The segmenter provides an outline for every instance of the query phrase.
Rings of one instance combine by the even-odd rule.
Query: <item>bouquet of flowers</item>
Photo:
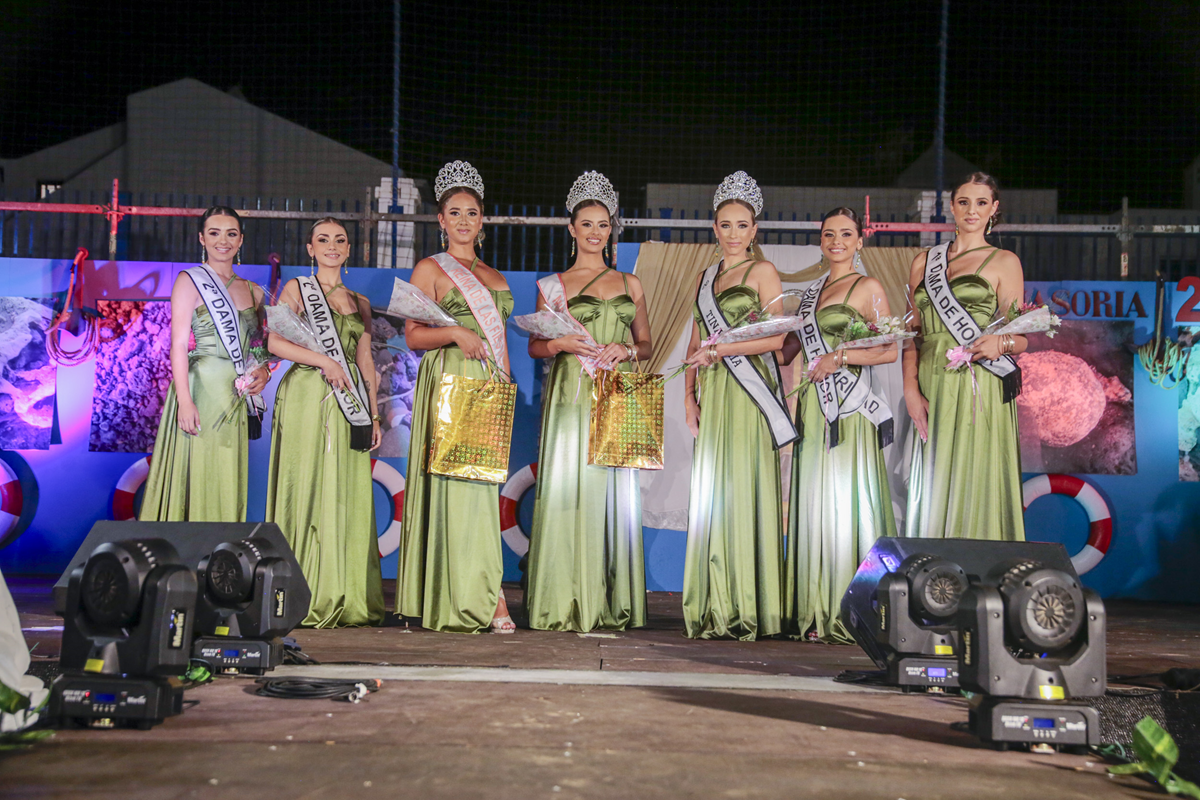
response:
[[[524,333],[534,339],[551,340],[573,335],[584,335],[590,343],[599,347],[583,325],[568,313],[564,313],[546,308],[534,313],[514,316],[510,320]],[[580,356],[581,361],[589,373],[594,373],[598,367],[597,359]]]
[[[906,322],[898,316],[877,316],[875,321],[854,320],[843,332],[837,349],[859,349],[901,342],[915,337],[918,333],[906,329]]]
[[[740,343],[775,336],[797,330],[803,325],[803,320],[799,317],[791,314],[773,315],[766,309],[772,304],[768,302],[766,306],[750,312],[743,317],[722,333],[711,335],[700,342],[698,349],[702,350],[714,345],[725,343]],[[687,369],[687,365],[681,365],[669,375],[662,379],[664,383],[679,375]]]
[[[419,288],[399,278],[396,278],[387,310],[388,314],[411,320],[434,327],[442,327],[459,325],[457,321]]]
[[[1033,333],[1044,333],[1050,338],[1054,338],[1061,323],[1061,319],[1050,311],[1048,306],[1021,302],[1014,300],[1007,310],[1002,313],[998,312],[996,318],[983,329],[982,335],[1027,335]],[[945,368],[948,371],[956,371],[970,366],[973,355],[966,346],[961,345],[947,351],[948,362]]]
[[[272,335],[277,335],[292,343],[316,353],[322,353],[323,350],[308,323],[283,302],[266,308],[266,329]],[[351,407],[358,411],[361,407],[355,393],[343,389],[338,389]]]

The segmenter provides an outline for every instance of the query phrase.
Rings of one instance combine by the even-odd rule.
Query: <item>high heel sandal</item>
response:
[[[493,617],[490,627],[491,633],[502,634],[512,634],[516,632],[516,626],[510,615],[507,614],[502,617]],[[499,599],[504,599],[503,589],[500,589]]]

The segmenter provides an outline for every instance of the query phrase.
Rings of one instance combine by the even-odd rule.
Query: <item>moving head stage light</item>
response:
[[[1100,731],[1098,713],[1088,705],[1068,702],[1069,698],[1103,696],[1106,688],[1105,607],[1096,593],[1081,586],[1077,577],[1034,560],[1021,559],[996,565],[982,581],[969,587],[960,599],[958,624],[961,641],[959,680],[962,688],[980,694],[972,699],[968,728],[982,740],[1004,748],[1010,743],[1084,747],[1100,745]]]
[[[972,581],[978,581],[995,563],[1012,558],[1034,558],[1074,573],[1065,550],[1058,544],[880,537],[864,559],[841,601],[841,620],[848,631],[881,670],[886,671],[885,683],[901,686],[904,691],[920,688],[938,691],[959,686],[959,639],[957,615],[961,600]]]
[[[128,725],[145,729],[182,710],[182,683],[176,678],[188,669],[197,586],[195,575],[167,540],[150,538],[109,542],[101,545],[71,571],[67,592],[60,662],[65,672],[51,685],[50,716],[68,724],[82,723],[100,727]]]
[[[196,612],[197,638],[192,649],[193,657],[206,661],[217,671],[236,670],[260,674],[279,665],[283,656],[282,636],[299,624],[307,614],[311,600],[311,592],[295,561],[279,552],[269,538],[251,537],[245,539],[220,543],[200,561],[197,570],[199,589]]]

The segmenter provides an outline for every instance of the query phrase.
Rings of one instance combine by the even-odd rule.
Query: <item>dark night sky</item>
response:
[[[584,168],[604,169],[630,197],[649,181],[716,183],[728,171],[745,168],[765,184],[886,185],[931,142],[936,102],[938,2],[759,3],[751,12],[736,4],[478,2],[403,4],[401,166],[414,176],[429,178],[446,158],[469,158],[485,173],[490,200],[558,204],[574,176]],[[947,146],[1016,187],[1058,187],[1062,211],[1109,212],[1128,194],[1134,206],[1180,206],[1183,168],[1200,153],[1200,3],[1186,2],[1033,2],[951,3]],[[389,2],[115,3],[50,0],[5,0],[0,58],[0,156],[17,156],[121,119],[126,94],[189,75],[223,89],[239,85],[250,102],[390,161],[392,18]]]

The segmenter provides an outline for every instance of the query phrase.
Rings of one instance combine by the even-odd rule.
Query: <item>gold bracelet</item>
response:
[[[627,344],[623,346],[625,346],[627,353],[627,360],[632,361],[636,359],[636,349],[632,346]]]
[[[374,422],[380,422],[381,420],[381,416],[377,413],[372,415],[371,415],[370,419]]]
[[[708,354],[710,359],[714,364],[720,360],[717,351],[717,347],[715,344],[708,347]]]

